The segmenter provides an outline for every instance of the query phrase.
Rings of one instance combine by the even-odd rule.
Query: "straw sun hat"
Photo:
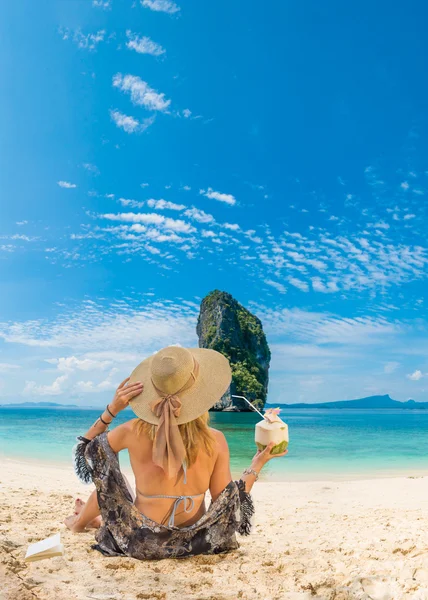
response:
[[[130,377],[130,383],[141,381],[144,385],[143,392],[130,401],[130,406],[135,414],[143,420],[151,424],[159,424],[162,419],[159,411],[155,405],[159,405],[161,400],[178,398],[180,406],[174,405],[175,423],[177,425],[192,421],[210,409],[222,396],[227,390],[231,382],[231,370],[228,359],[215,350],[196,348],[186,348],[171,346],[163,349],[142,362],[135,368]]]

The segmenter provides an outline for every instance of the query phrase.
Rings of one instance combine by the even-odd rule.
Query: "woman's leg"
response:
[[[69,517],[64,520],[64,524],[73,532],[83,532],[88,527],[100,527],[101,523],[100,510],[98,505],[97,494],[96,490],[94,490],[88,499],[83,505],[78,513]],[[79,505],[76,500],[76,509],[79,510]]]

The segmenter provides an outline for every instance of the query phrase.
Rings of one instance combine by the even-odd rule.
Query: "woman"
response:
[[[83,480],[95,482],[96,489],[85,504],[76,500],[76,514],[64,520],[67,527],[75,532],[84,531],[86,527],[98,527],[96,549],[107,555],[125,555],[140,559],[178,557],[196,554],[224,552],[238,547],[235,532],[248,535],[253,508],[249,493],[263,466],[271,459],[270,446],[257,454],[238,482],[232,482],[227,443],[223,433],[208,427],[208,411],[227,390],[231,382],[231,368],[226,358],[214,350],[168,347],[142,362],[119,387],[112,402],[81,440],[76,452],[76,471]],[[128,450],[136,484],[136,497],[120,472],[117,454],[123,449]],[[137,417],[107,433],[108,424],[129,404]],[[204,497],[209,489],[213,502],[206,512]]]

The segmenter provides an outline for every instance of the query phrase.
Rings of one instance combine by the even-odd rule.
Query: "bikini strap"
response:
[[[168,527],[174,527],[175,522],[175,518],[176,512],[181,502],[183,502],[184,508],[184,512],[187,513],[191,512],[194,508],[194,498],[205,495],[205,493],[194,495],[170,496],[172,495],[144,495],[140,493],[140,495],[146,498],[171,499],[175,499],[170,517],[168,524]]]

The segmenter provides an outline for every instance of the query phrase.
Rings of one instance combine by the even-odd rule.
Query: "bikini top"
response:
[[[168,522],[168,527],[174,527],[175,523],[175,518],[176,512],[180,504],[183,503],[185,513],[188,513],[192,511],[194,507],[194,499],[200,496],[204,496],[204,493],[195,495],[183,495],[179,496],[165,495],[144,495],[139,492],[142,497],[147,498],[171,499],[175,499],[169,521]]]
[[[184,510],[185,514],[191,512],[194,508],[194,499],[201,496],[205,496],[205,493],[194,495],[182,495],[178,496],[170,495],[145,495],[137,490],[140,495],[145,498],[171,499],[175,499],[169,521],[168,522],[168,527],[174,527],[175,523],[175,516],[180,503],[183,503]],[[187,470],[184,464],[183,466],[184,474],[184,484],[188,483],[187,482]]]

